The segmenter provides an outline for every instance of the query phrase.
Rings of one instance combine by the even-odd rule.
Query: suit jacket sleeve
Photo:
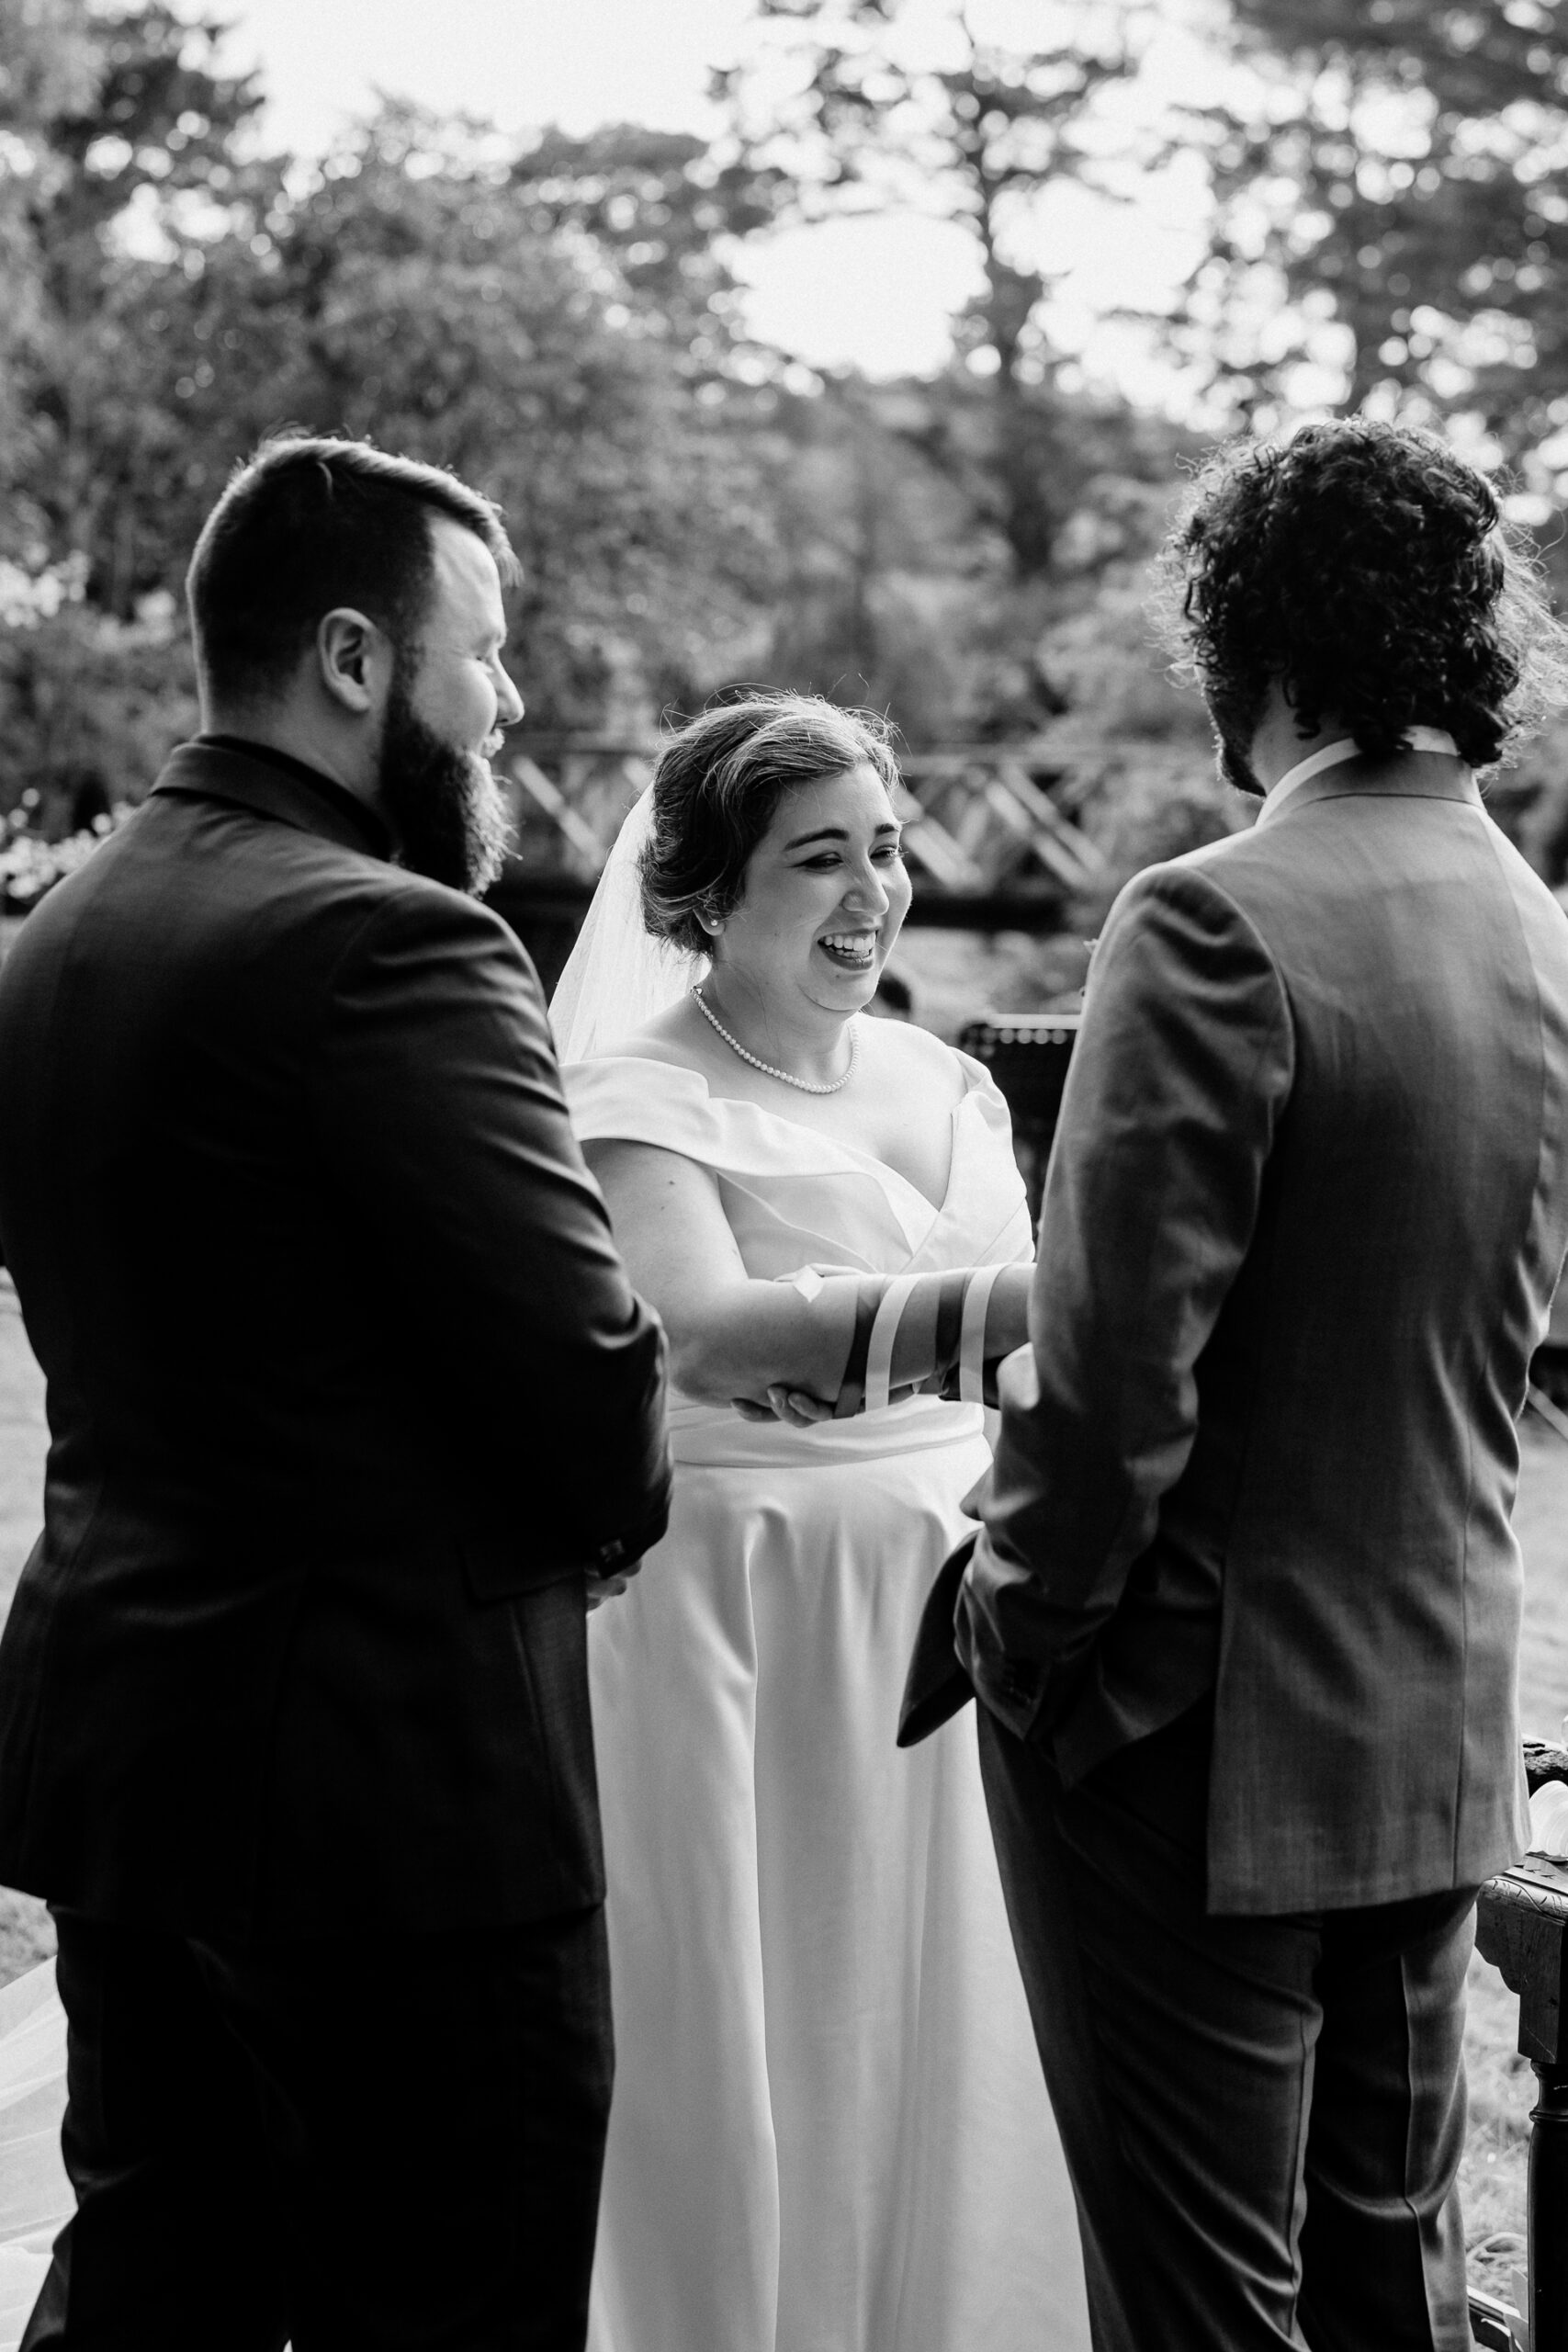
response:
[[[313,1079],[313,1110],[323,1155],[356,1225],[368,1227],[396,1312],[407,1325],[487,1518],[508,1520],[540,1565],[608,1567],[641,1554],[664,1531],[669,1491],[661,1326],[631,1288],[614,1244],[607,1212],[570,1126],[542,996],[531,966],[497,917],[454,894],[429,889],[403,893],[369,917],[339,960],[326,1007]]]
[[[1031,1313],[1031,1343],[1003,1366],[1001,1428],[994,1468],[983,1492],[985,1526],[958,1599],[958,1650],[985,1704],[1019,1736],[1049,1732],[1072,1699],[1136,1560],[1155,1533],[1161,1498],[1182,1473],[1198,1416],[1195,1366],[1253,1235],[1264,1168],[1292,1078],[1292,1031],[1284,990],[1262,940],[1238,908],[1199,867],[1155,867],[1131,883],[1113,909],[1096,956],[1047,1177]]]

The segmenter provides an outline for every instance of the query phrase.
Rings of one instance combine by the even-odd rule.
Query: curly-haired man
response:
[[[1476,1886],[1525,1845],[1514,1690],[1521,1576],[1510,1520],[1529,1366],[1568,1244],[1568,922],[1488,817],[1472,775],[1562,689],[1562,638],[1483,478],[1427,434],[1352,420],[1224,453],[1205,469],[1168,553],[1186,651],[1213,715],[1224,775],[1263,804],[1255,828],[1135,877],[1105,924],[1045,1191],[1031,1349],[1009,1362],[1002,1442],[957,1608],[959,1650],[980,1699],[984,1767],[1013,1928],[1078,2198],[1098,2352],[1251,2352],[1308,2341],[1317,2352],[1457,2352],[1470,2342],[1455,2176],[1462,2137],[1461,2000]]]

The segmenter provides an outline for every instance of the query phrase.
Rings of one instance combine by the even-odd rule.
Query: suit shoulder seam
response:
[[[1150,896],[1161,896],[1168,886],[1172,886],[1172,896],[1183,886],[1193,885],[1217,900],[1247,936],[1271,977],[1287,1026],[1293,1028],[1289,988],[1276,956],[1256,922],[1236,898],[1205,870],[1176,861],[1168,861],[1145,869],[1128,885],[1129,890],[1145,885]]]

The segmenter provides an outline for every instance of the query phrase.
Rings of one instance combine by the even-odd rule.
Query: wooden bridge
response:
[[[957,929],[1054,933],[1061,928],[1073,899],[1094,892],[1105,880],[1105,860],[1075,821],[1072,767],[1043,740],[1020,745],[962,746],[905,757],[898,807],[914,887],[910,922]],[[650,744],[592,737],[540,735],[514,741],[496,765],[511,797],[519,848],[491,898],[528,942],[547,986],[560,967],[624,817],[649,778],[654,753]]]

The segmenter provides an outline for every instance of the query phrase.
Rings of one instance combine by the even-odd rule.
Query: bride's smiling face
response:
[[[715,978],[742,984],[785,1019],[809,1006],[846,1016],[868,1001],[908,908],[912,889],[899,849],[900,828],[882,779],[868,763],[844,774],[785,791],[746,867],[741,898],[714,938]]]

